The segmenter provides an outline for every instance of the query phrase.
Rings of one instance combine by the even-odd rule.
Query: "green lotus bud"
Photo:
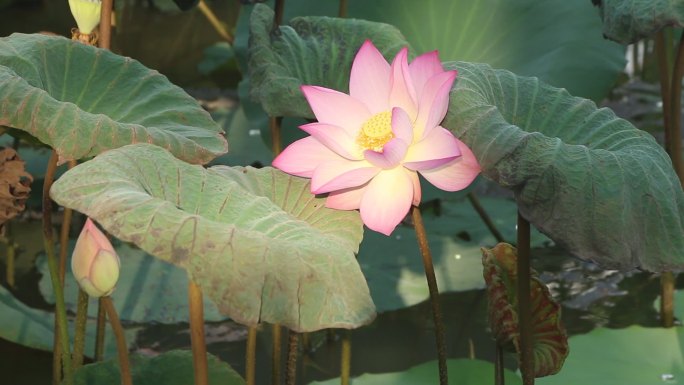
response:
[[[100,21],[101,13],[101,0],[68,0],[71,12],[78,26],[79,31],[83,34],[91,34]]]
[[[119,259],[113,247],[107,238],[96,226],[92,221],[88,218],[77,240],[72,257],[71,266],[72,272],[80,286],[86,293],[92,297],[98,297],[110,295],[118,280],[119,275],[120,263]]]

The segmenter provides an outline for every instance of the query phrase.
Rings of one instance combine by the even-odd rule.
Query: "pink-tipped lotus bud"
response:
[[[86,293],[92,297],[99,297],[111,294],[117,282],[119,276],[120,262],[118,257],[113,247],[107,238],[97,227],[92,221],[88,218],[77,240],[72,257],[71,265],[73,274],[80,286]]]

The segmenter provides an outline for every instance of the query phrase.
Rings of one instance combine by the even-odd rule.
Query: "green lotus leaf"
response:
[[[567,359],[563,370],[556,375],[538,379],[535,383],[541,385],[599,384],[643,385],[660,385],[681,384],[684,378],[684,331],[681,327],[667,328],[646,328],[638,326],[631,326],[623,329],[598,328],[586,334],[574,336],[569,339],[570,348],[572,352]]]
[[[598,109],[592,101],[571,96],[567,91],[549,86],[535,78],[521,77],[504,70],[494,70],[486,65],[459,62],[446,65],[450,68],[458,68],[459,75],[450,96],[450,107],[443,124],[472,149],[482,167],[483,175],[514,191],[520,212],[543,233],[578,257],[592,260],[607,268],[628,269],[639,267],[650,271],[677,270],[684,268],[684,194],[667,155],[650,134],[635,128],[608,109]]]
[[[378,49],[387,57],[392,57],[403,47],[408,45],[404,37],[395,27],[384,24],[355,19],[341,19],[325,17],[304,17],[292,19],[289,26],[280,27],[277,33],[272,32],[274,13],[270,8],[262,4],[257,4],[251,14],[250,27],[250,43],[248,65],[251,84],[251,96],[260,102],[267,113],[272,116],[287,116],[304,117],[311,116],[311,111],[299,87],[304,84],[311,84],[344,91],[348,90],[349,74],[352,62],[357,50],[365,40],[371,39]]]
[[[520,338],[518,321],[517,268],[517,251],[512,245],[501,243],[492,249],[482,249],[483,275],[487,284],[488,308],[490,327],[498,344],[503,347],[512,345],[514,352],[520,353],[519,342]],[[530,296],[531,306],[534,373],[534,377],[541,377],[555,374],[560,371],[568,354],[567,332],[561,322],[561,306],[554,301],[546,285],[539,280],[536,272],[532,270],[530,281]]]
[[[405,371],[401,372],[374,374],[364,374],[353,379],[351,383],[355,385],[401,385],[434,384],[439,383],[437,365],[437,361],[431,361],[411,368]],[[479,360],[461,359],[451,359],[447,361],[450,382],[465,385],[478,385],[492,383],[494,370],[494,365],[489,362]],[[522,384],[522,379],[509,369],[504,369],[504,375],[505,383],[509,385],[515,385]],[[310,383],[309,385],[334,385],[340,383],[340,378],[335,378],[330,380]]]
[[[137,354],[131,355],[130,360],[132,382],[137,385],[155,385],[159,384],[172,385],[194,384],[193,356],[191,351],[185,350],[173,350],[154,357]],[[88,364],[78,369],[75,373],[75,385],[81,385],[97,384],[102,385],[117,385],[121,383],[118,359],[110,359],[110,360]],[[208,353],[208,385],[245,385],[245,380],[228,364]]]
[[[194,99],[157,72],[146,68],[137,61],[60,37],[37,35],[14,34],[0,40],[0,124],[25,131],[57,151],[61,162],[94,156],[106,150],[137,142],[152,143],[167,149],[179,158],[192,163],[206,163],[227,150],[227,143],[220,128]]]
[[[684,7],[681,2],[668,0],[598,0],[603,27],[604,35],[608,38],[624,44],[633,43],[643,38],[649,37],[662,28],[667,26],[682,27],[684,23]]]
[[[160,147],[146,144],[136,144],[109,151],[68,171],[52,186],[51,195],[60,205],[73,208],[95,219],[108,231],[122,240],[134,243],[152,255],[185,268],[191,277],[214,302],[222,313],[241,323],[252,325],[262,321],[281,324],[298,331],[309,331],[332,327],[351,328],[370,322],[375,314],[368,287],[354,256],[363,235],[359,212],[330,210],[324,207],[324,200],[310,194],[308,180],[290,176],[272,168],[255,169],[218,166],[207,169],[182,162]]]

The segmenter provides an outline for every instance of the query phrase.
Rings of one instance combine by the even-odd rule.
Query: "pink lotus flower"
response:
[[[311,192],[315,194],[329,193],[326,202],[327,207],[344,210],[360,209],[361,219],[370,229],[389,235],[406,215],[412,205],[418,205],[421,199],[421,191],[418,173],[435,186],[446,191],[458,191],[468,186],[481,170],[470,149],[439,124],[446,116],[449,92],[457,75],[457,71],[444,71],[436,51],[421,55],[409,64],[407,59],[408,49],[402,49],[390,65],[370,41],[366,41],[355,57],[351,71],[349,95],[330,89],[314,86],[301,87],[318,121],[299,127],[311,135],[291,144],[273,161],[273,165],[287,173],[311,179]]]

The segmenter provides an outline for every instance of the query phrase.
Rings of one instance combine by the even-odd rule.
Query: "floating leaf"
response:
[[[604,35],[608,38],[624,44],[633,43],[643,38],[649,37],[662,28],[668,26],[680,27],[684,26],[684,9],[679,1],[663,0],[600,0],[598,3],[603,24]]]
[[[629,270],[638,267],[652,271],[682,269],[684,263],[684,194],[667,155],[650,134],[637,129],[607,109],[597,109],[593,102],[569,95],[567,91],[549,86],[534,78],[520,77],[503,70],[493,70],[487,64],[451,63],[446,66],[459,69],[459,76],[450,96],[450,108],[443,124],[471,148],[479,161],[485,176],[514,191],[522,215],[553,240],[580,258],[593,260],[604,267]]]
[[[68,171],[52,186],[51,195],[60,205],[73,208],[95,219],[108,231],[122,240],[132,242],[152,255],[185,268],[224,314],[239,322],[252,325],[262,321],[281,324],[298,331],[309,331],[330,327],[353,328],[369,322],[374,318],[374,309],[366,283],[354,256],[362,236],[362,227],[358,212],[332,210],[324,207],[324,199],[310,195],[308,180],[290,176],[271,168],[258,169],[217,166],[207,169],[181,162],[157,146],[138,144],[109,151]]]
[[[205,163],[228,150],[220,128],[194,99],[157,72],[146,68],[137,61],[60,37],[41,35],[14,34],[0,40],[0,124],[26,131],[58,152],[61,162],[95,156],[105,150],[137,142],[152,143],[167,149],[183,160],[193,163]]]
[[[627,328],[617,330],[602,328],[596,329],[587,334],[572,336],[569,341],[572,352],[566,361],[563,371],[556,375],[538,379],[535,383],[541,385],[598,384],[643,385],[668,385],[684,383],[684,331],[681,327],[667,328],[646,328],[638,326],[631,326]]]
[[[304,17],[293,19],[288,26],[280,27],[278,34],[272,34],[274,11],[262,4],[256,4],[251,15],[250,26],[250,42],[248,66],[251,85],[251,95],[260,102],[267,113],[272,116],[289,116],[304,117],[311,116],[311,111],[300,90],[300,85],[309,84],[346,91],[348,87],[351,64],[358,48],[369,38],[386,57],[393,57],[400,49],[408,44],[402,34],[393,26],[356,19],[342,19],[323,17]]]
[[[403,372],[386,373],[378,374],[364,374],[353,379],[351,383],[355,385],[402,385],[435,384],[439,382],[437,363],[436,361],[431,361],[411,368]],[[494,366],[492,363],[480,360],[458,359],[451,359],[446,361],[449,373],[450,382],[465,385],[479,385],[491,383],[493,378]],[[505,384],[512,385],[522,384],[522,379],[510,370],[504,369]],[[310,383],[310,385],[335,385],[340,383],[339,377],[331,380]]]
[[[159,384],[170,385],[185,385],[194,383],[193,357],[191,351],[183,350],[172,350],[155,357],[151,357],[135,354],[130,357],[132,382],[137,385],[155,385]],[[75,372],[75,385],[81,385],[97,384],[102,385],[121,385],[120,372],[117,358],[99,362],[83,366]],[[208,384],[215,385],[245,385],[245,380],[227,364],[211,354],[207,354],[208,362]]]
[[[484,268],[484,277],[487,285],[489,320],[491,329],[499,346],[507,346],[512,344],[516,352],[520,353],[519,344],[519,329],[517,308],[518,304],[517,287],[517,251],[512,245],[501,243],[492,249],[482,249],[482,261]],[[567,335],[560,318],[560,305],[553,300],[546,285],[538,279],[536,272],[532,270],[530,286],[534,372],[535,377],[541,377],[555,374],[560,370],[568,353]]]

